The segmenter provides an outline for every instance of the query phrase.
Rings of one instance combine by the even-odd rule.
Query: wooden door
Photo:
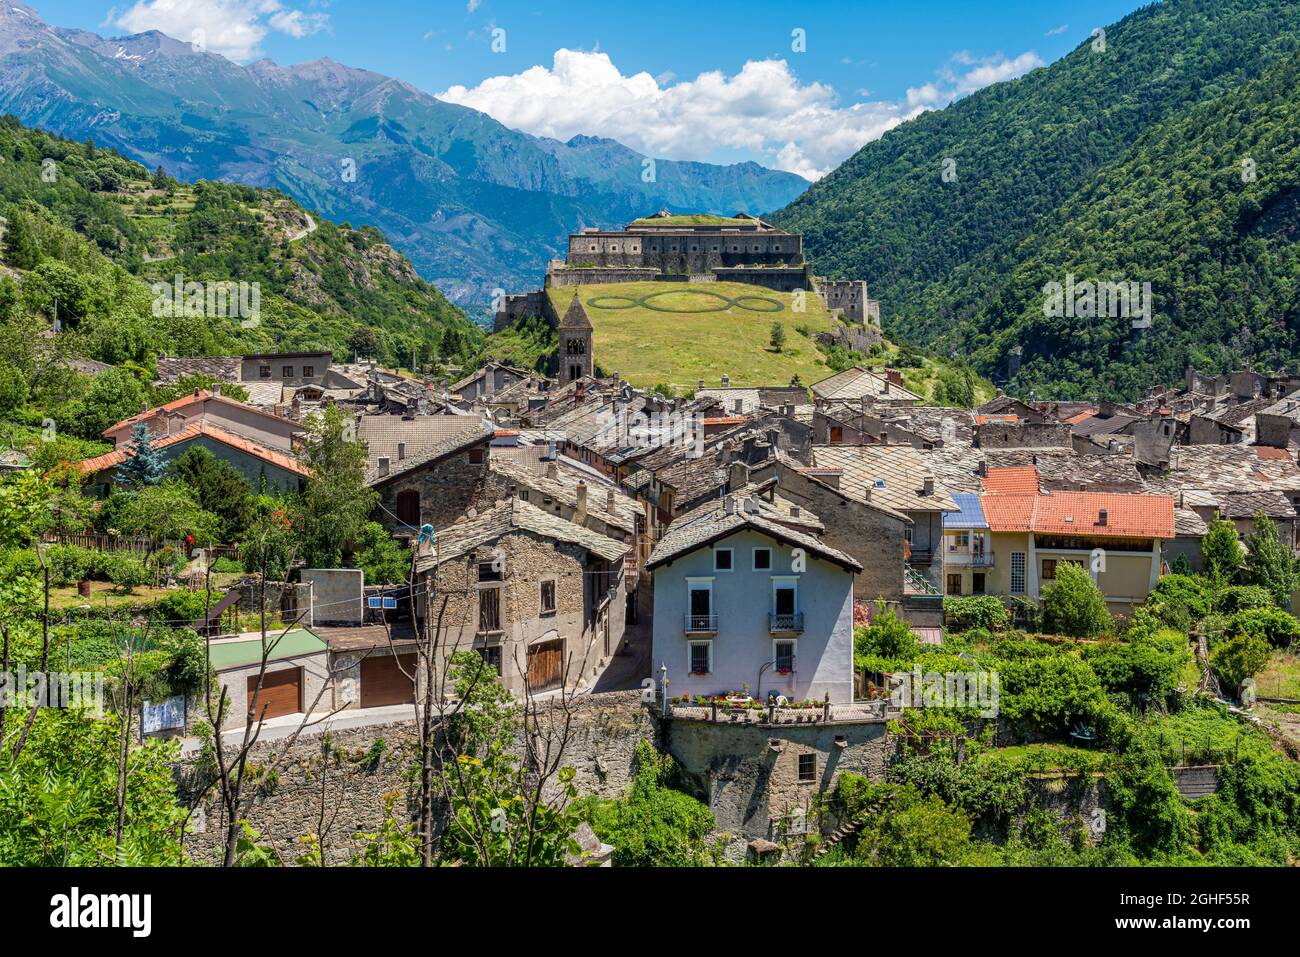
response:
[[[362,660],[360,666],[360,708],[413,703],[415,698],[416,653],[399,655],[375,655]]]
[[[266,673],[263,677],[261,691],[257,698],[254,720],[271,718],[302,712],[302,669],[299,667],[280,670]],[[248,704],[250,710],[254,710],[254,697],[257,692],[257,676],[253,675],[247,679]]]
[[[534,693],[558,686],[562,677],[564,640],[560,639],[534,645],[529,648],[527,665],[529,690]]]
[[[418,528],[420,521],[420,496],[418,490],[412,489],[405,489],[398,494],[396,500],[396,514],[399,522],[407,526]]]

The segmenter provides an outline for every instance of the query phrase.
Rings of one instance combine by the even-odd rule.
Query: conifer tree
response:
[[[125,453],[126,459],[118,469],[115,478],[116,482],[129,488],[158,485],[161,481],[167,466],[161,451],[153,446],[148,426],[145,421],[138,421],[132,428],[131,436]]]

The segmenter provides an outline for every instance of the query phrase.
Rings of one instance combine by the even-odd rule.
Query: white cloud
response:
[[[1069,24],[1062,24],[1045,32],[1045,36],[1053,36],[1061,34],[1069,29]]]
[[[842,105],[834,88],[818,82],[801,83],[785,60],[749,61],[733,76],[717,70],[675,83],[670,75],[623,75],[607,54],[559,49],[550,67],[537,65],[518,74],[489,77],[473,88],[453,86],[438,97],[479,110],[515,129],[565,140],[578,133],[611,137],[643,153],[670,159],[706,160],[740,154],[811,179],[819,178],[865,144],[906,120],[990,83],[1018,75],[1042,62],[1032,51],[1010,60],[1000,55],[977,60],[964,51],[953,58],[965,71],[941,73],[942,82],[909,89],[903,101],[865,101]]]
[[[136,0],[133,6],[112,19],[114,26],[134,33],[156,30],[183,41],[192,41],[201,38],[206,50],[237,60],[247,60],[259,55],[261,41],[272,31],[299,38],[330,28],[329,15],[325,13],[308,13],[286,8],[277,0]]]
[[[481,0],[468,0],[467,5],[467,12],[472,14],[477,10],[481,3]]]

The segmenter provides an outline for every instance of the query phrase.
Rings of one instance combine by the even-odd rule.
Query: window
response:
[[[259,378],[266,379],[271,379],[271,367],[268,365],[259,365]]]
[[[798,757],[798,780],[802,783],[816,782],[817,757],[815,753],[801,754]]]
[[[308,365],[304,365],[302,372],[303,377],[314,377],[314,366]]]
[[[497,587],[479,590],[479,633],[486,633],[501,631],[500,606],[500,591]]]
[[[406,526],[417,527],[420,523],[420,514],[421,510],[420,495],[417,489],[405,489],[398,493],[396,500],[396,515],[399,522]]]
[[[835,444],[843,443],[843,428],[840,426],[831,426],[829,439],[830,443]]]
[[[729,548],[719,548],[714,550],[714,571],[731,571],[733,568],[733,549]]]
[[[1057,562],[1055,559],[1042,559],[1042,571],[1041,576],[1043,580],[1053,580],[1055,577]]]
[[[294,370],[293,366],[285,365],[287,366],[282,366],[282,377],[287,379],[294,377]]]
[[[477,565],[477,574],[479,582],[498,582],[502,580],[503,576],[503,562],[495,559],[488,561],[480,561]]]
[[[962,577],[960,573],[951,573],[947,575],[947,594],[954,595],[962,595]]]
[[[529,489],[519,489],[519,498],[521,501],[528,502],[529,500]]]
[[[772,608],[773,614],[779,618],[789,618],[797,614],[797,580],[792,577],[773,579]]]
[[[502,649],[500,645],[488,646],[477,649],[480,655],[488,666],[493,669],[498,676],[502,676]]]
[[[792,640],[782,640],[773,642],[773,668],[777,674],[791,674],[794,670],[796,653],[796,642]]]
[[[951,536],[951,541],[950,550],[965,550],[969,548],[970,540],[970,536],[969,531],[962,530]]]
[[[540,611],[542,615],[547,615],[554,614],[556,610],[556,601],[555,580],[548,580],[540,582]]]
[[[484,448],[480,446],[469,449],[468,460],[470,464],[482,464],[484,461]]]
[[[689,653],[689,660],[688,665],[690,673],[694,675],[703,675],[711,672],[712,642],[708,641],[693,641],[688,643]]]
[[[1012,552],[1010,558],[1010,593],[1015,594],[1024,594],[1026,590],[1026,554],[1022,552]]]
[[[753,569],[757,571],[770,570],[772,566],[772,553],[770,548],[764,547],[756,547],[753,551]]]
[[[711,589],[711,581],[694,581],[688,583],[688,631],[704,632],[715,630],[716,622],[712,614]]]

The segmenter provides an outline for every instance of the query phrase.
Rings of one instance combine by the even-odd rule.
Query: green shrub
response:
[[[1149,596],[1147,603],[1164,620],[1173,626],[1185,628],[1205,617],[1211,611],[1212,597],[1206,582],[1192,575],[1170,574],[1161,577]],[[1169,613],[1178,611],[1186,614],[1170,620]]]
[[[106,574],[109,581],[122,590],[129,591],[136,587],[144,585],[152,579],[146,564],[142,560],[130,555],[108,555],[106,563]]]
[[[1230,691],[1235,691],[1246,678],[1252,677],[1267,666],[1272,652],[1269,643],[1260,636],[1242,632],[1225,639],[1210,653],[1210,664],[1228,686]]]
[[[1123,692],[1145,701],[1162,702],[1177,689],[1182,670],[1190,656],[1187,637],[1177,631],[1165,630],[1154,636],[1126,642],[1108,642],[1085,649],[1082,657],[1097,675],[1107,692]]]
[[[906,621],[891,610],[876,615],[871,625],[855,629],[855,654],[861,657],[874,656],[901,663],[910,663],[918,654],[920,647],[919,640]]]
[[[1228,632],[1233,633],[1246,633],[1263,639],[1275,647],[1289,647],[1300,634],[1300,624],[1294,616],[1278,608],[1269,607],[1265,608],[1251,608],[1235,614],[1228,623]]]
[[[1080,565],[1071,562],[1058,564],[1054,583],[1046,591],[1043,602],[1043,626],[1045,631],[1077,637],[1093,637],[1105,633],[1111,626],[1111,619],[1106,607],[1104,596],[1089,573]]]
[[[48,547],[44,553],[46,565],[49,570],[51,586],[62,587],[70,585],[92,576],[94,572],[96,554],[79,546],[55,544]]]
[[[232,558],[226,557],[221,557],[214,560],[210,565],[211,572],[216,573],[243,573],[245,570],[240,562]]]
[[[150,617],[159,622],[167,622],[175,625],[192,623],[202,617],[207,603],[215,604],[221,596],[217,593],[209,597],[205,591],[190,591],[177,588],[152,605]]]
[[[1233,615],[1239,612],[1255,608],[1268,608],[1273,606],[1272,597],[1268,589],[1258,585],[1229,586],[1219,597],[1216,603],[1218,611],[1224,614]]]
[[[973,628],[981,628],[991,631],[1000,631],[1009,626],[1011,615],[997,596],[987,596],[954,596],[944,598],[943,603],[945,622],[953,631],[963,632]]]

